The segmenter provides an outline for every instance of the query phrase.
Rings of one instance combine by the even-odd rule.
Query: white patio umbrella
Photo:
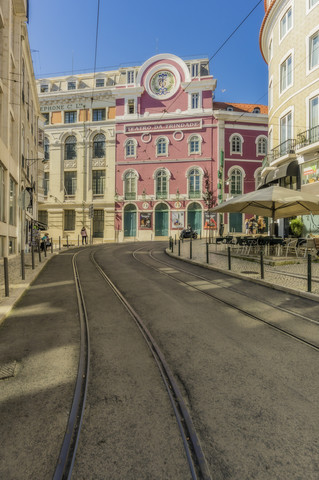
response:
[[[280,218],[284,218],[301,215],[314,214],[319,214],[319,197],[311,194],[285,188],[275,185],[268,187],[235,197],[211,209],[210,212],[248,213],[252,215],[257,215],[267,217],[271,217],[274,221]]]

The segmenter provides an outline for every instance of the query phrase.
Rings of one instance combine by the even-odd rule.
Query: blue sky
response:
[[[134,2],[127,0],[112,2],[100,0],[99,30],[97,56],[97,70],[106,70],[132,64],[139,65],[157,53],[171,53],[184,58],[202,56],[211,57],[247,15],[257,4],[259,0],[211,0],[156,2],[141,0]],[[94,71],[94,62],[98,0],[30,0],[29,21],[29,38],[32,51],[35,73],[38,78],[75,73]],[[217,80],[215,99],[221,101],[267,104],[267,66],[262,58],[259,48],[259,32],[264,14],[264,3],[262,0],[256,9],[228,42],[210,62],[210,71]]]

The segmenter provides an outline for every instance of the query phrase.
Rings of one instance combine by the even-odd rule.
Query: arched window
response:
[[[93,140],[93,158],[103,158],[105,155],[105,135],[103,134],[96,134]]]
[[[242,194],[242,190],[243,176],[241,170],[237,168],[236,168],[232,170],[230,177],[230,194],[233,195],[238,195]]]
[[[131,170],[125,174],[124,181],[124,190],[125,200],[134,200],[136,199],[137,185],[137,177],[136,172],[135,172]]]
[[[196,168],[189,170],[188,179],[188,184],[189,198],[200,198],[201,196],[201,176],[200,171]]]
[[[239,135],[233,135],[231,138],[231,153],[240,154],[242,154],[242,137]]]
[[[162,199],[167,198],[168,192],[168,179],[167,172],[163,169],[157,172],[155,177],[156,181],[156,198],[158,199]]]
[[[200,154],[201,139],[200,138],[198,135],[194,135],[189,138],[189,154]]]
[[[126,157],[135,157],[136,155],[136,145],[134,141],[134,140],[130,139],[132,140],[128,140],[125,145],[125,153]]]
[[[167,155],[168,153],[168,142],[166,138],[162,137],[161,137],[157,140],[156,145],[156,153],[158,156],[163,155]]]
[[[49,160],[50,156],[50,146],[49,141],[47,137],[45,137],[44,140],[44,160]]]
[[[266,155],[267,153],[267,138],[265,137],[259,137],[257,141],[257,155]]]
[[[75,136],[74,135],[67,137],[67,139],[65,141],[65,153],[64,157],[67,161],[68,160],[76,158],[77,154],[76,149],[77,141]]]

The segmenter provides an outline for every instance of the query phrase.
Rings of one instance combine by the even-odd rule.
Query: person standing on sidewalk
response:
[[[85,226],[83,226],[81,230],[82,241],[82,245],[87,244],[87,232]]]

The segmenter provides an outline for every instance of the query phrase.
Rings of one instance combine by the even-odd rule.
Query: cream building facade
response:
[[[118,80],[119,72],[106,72],[108,73],[89,74],[41,79],[37,81],[41,112],[45,118],[45,130],[44,147],[45,153],[44,176],[44,204],[40,207],[39,218],[48,228],[49,235],[57,241],[59,237],[62,243],[78,244],[81,228],[85,227],[89,238],[100,241],[114,241],[115,147],[115,102],[112,96],[111,86]]]
[[[319,0],[265,0],[265,14],[260,33],[260,46],[263,57],[268,64],[269,72],[269,155],[264,159],[262,176],[264,184],[278,183],[285,187],[304,190],[315,195],[319,195]],[[303,219],[306,229],[305,233],[312,231],[319,231],[319,220],[311,216],[307,216]]]
[[[38,99],[31,57],[26,23],[27,19],[28,5],[27,0],[0,0],[0,46],[1,50],[0,61],[0,257],[17,254],[21,249],[28,248],[32,240],[33,225],[37,222],[38,210],[38,198],[42,191],[43,163],[43,132],[38,128],[41,124]]]

